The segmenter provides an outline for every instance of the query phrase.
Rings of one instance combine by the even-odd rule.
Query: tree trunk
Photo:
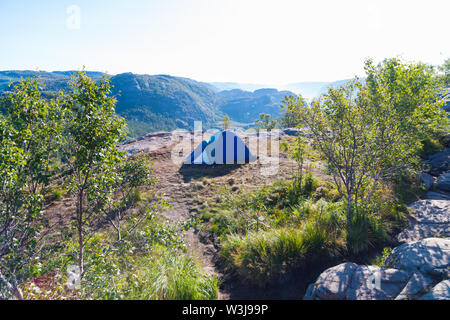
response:
[[[121,242],[121,212],[119,209],[118,216],[118,231],[117,229],[118,233],[118,242]]]
[[[79,247],[78,266],[79,264],[80,271],[80,275],[82,275],[84,271],[84,251],[83,230],[82,231],[83,224],[83,194],[82,190],[79,194],[77,204],[77,222]]]
[[[351,243],[349,235],[352,227],[353,219],[352,203],[351,198],[352,197],[351,192],[348,192],[347,195],[347,199],[346,218],[346,228],[347,234],[346,238],[347,246],[348,249],[351,249]]]
[[[351,198],[351,194],[349,195],[347,195],[347,206],[346,210],[347,222],[348,226],[350,226],[353,216],[352,218],[352,211]]]

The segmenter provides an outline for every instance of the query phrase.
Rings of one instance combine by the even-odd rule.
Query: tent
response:
[[[209,165],[218,164],[242,164],[252,162],[258,159],[253,155],[252,155],[249,149],[242,139],[234,133],[230,131],[221,131],[209,138],[211,139],[202,141],[192,153],[185,160],[184,164],[205,164]]]

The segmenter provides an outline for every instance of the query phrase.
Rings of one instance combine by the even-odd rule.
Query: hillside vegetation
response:
[[[96,82],[85,73],[81,72],[72,76],[69,90],[52,99],[44,98],[39,90],[40,84],[35,78],[26,79],[13,87],[1,100],[0,139],[0,225],[0,299],[177,299],[215,299],[217,295],[217,279],[204,273],[196,258],[187,253],[182,233],[186,226],[182,224],[169,225],[158,213],[171,205],[157,196],[153,187],[156,181],[147,158],[140,156],[128,158],[116,146],[124,138],[125,121],[115,113],[116,100],[110,93],[111,85],[106,77]]]
[[[261,113],[269,114],[273,117],[278,118],[281,112],[279,106],[283,97],[292,92],[284,91],[280,92],[275,89],[262,89],[254,92],[235,90],[220,92],[212,85],[185,78],[162,75],[138,75],[130,73],[124,73],[110,77],[112,87],[111,94],[117,97],[117,105],[116,112],[127,120],[127,137],[136,137],[152,131],[173,130],[177,128],[188,129],[193,129],[194,121],[202,121],[203,128],[220,127],[219,120],[227,113],[233,122],[250,123]],[[22,79],[35,75],[42,83],[42,94],[46,97],[56,97],[59,91],[66,91],[70,89],[69,83],[71,72],[0,71],[0,92],[7,91],[10,83],[16,83]],[[99,81],[103,74],[99,72],[86,72],[93,80]]]

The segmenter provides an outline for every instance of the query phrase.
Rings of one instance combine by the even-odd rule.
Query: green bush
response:
[[[175,252],[165,252],[160,256],[143,259],[139,263],[142,267],[128,277],[127,282],[130,286],[124,289],[125,295],[125,299],[164,300],[196,300],[217,299],[218,291],[218,284],[217,279],[204,273],[196,260],[190,256],[180,255]]]
[[[387,259],[391,253],[392,252],[392,248],[387,247],[385,248],[384,248],[381,254],[376,257],[373,263],[375,265],[379,267],[383,267],[384,264]]]
[[[247,224],[246,224],[243,216],[229,210],[223,209],[225,210],[220,210],[215,214],[209,213],[203,216],[211,215],[209,221],[211,222],[210,231],[218,236],[220,236],[231,233],[246,233]]]
[[[399,173],[395,178],[393,182],[393,195],[391,195],[391,198],[396,198],[397,202],[402,203],[410,203],[417,200],[425,194],[425,190],[417,177],[417,172],[413,171],[405,171]]]
[[[387,237],[384,224],[380,217],[369,212],[364,212],[361,208],[360,211],[354,214],[351,226],[347,230],[347,247],[351,253],[356,254],[366,251],[371,248],[386,241]]]
[[[304,177],[302,191],[304,195],[308,196],[312,194],[320,184],[319,180],[313,175],[311,171],[307,171]]]
[[[301,268],[320,263],[333,257],[343,247],[343,218],[340,210],[332,210],[328,206],[324,209],[305,214],[305,221],[297,228],[284,228],[272,229],[258,232],[254,231],[250,232],[246,235],[233,234],[227,237],[220,251],[220,255],[226,262],[228,267],[236,271],[245,281],[263,286],[282,274],[294,268]]]
[[[443,146],[440,142],[438,137],[433,137],[429,136],[422,141],[422,145],[421,156],[424,158],[429,155],[443,150]]]
[[[63,196],[63,194],[62,190],[58,189],[56,189],[52,192],[54,193],[52,194],[54,199],[56,200],[60,200]]]
[[[259,232],[252,232],[244,236],[232,235],[227,238],[220,253],[231,268],[236,270],[243,279],[251,283],[263,285],[272,280],[274,276],[286,271],[286,268],[302,258],[304,250],[302,234],[299,230],[291,229],[276,229],[274,230]]]

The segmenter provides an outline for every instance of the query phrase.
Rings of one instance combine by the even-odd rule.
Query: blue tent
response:
[[[249,149],[242,139],[234,133],[230,131],[223,131],[214,135],[208,140],[204,140],[185,160],[184,164],[205,164],[209,165],[218,164],[240,164],[249,163],[255,161],[256,157],[252,155]]]

